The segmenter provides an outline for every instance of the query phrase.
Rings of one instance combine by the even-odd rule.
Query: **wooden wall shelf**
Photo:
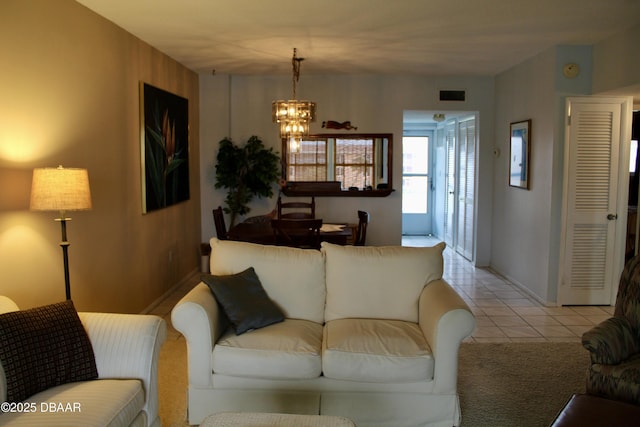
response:
[[[356,191],[342,190],[333,191],[329,190],[295,189],[289,189],[285,188],[281,190],[283,194],[289,197],[367,197],[387,197],[395,190],[391,189],[361,190]]]

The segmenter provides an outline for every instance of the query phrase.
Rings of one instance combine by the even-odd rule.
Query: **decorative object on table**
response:
[[[281,139],[285,139],[289,142],[290,152],[299,152],[302,137],[308,135],[309,131],[309,122],[315,122],[316,103],[309,101],[298,101],[296,98],[296,86],[300,76],[300,66],[304,58],[297,58],[297,49],[294,47],[292,60],[293,76],[292,80],[293,86],[292,95],[292,99],[287,101],[279,100],[272,102],[272,119],[274,123],[280,124],[280,135]]]
[[[66,299],[71,300],[68,255],[68,248],[71,244],[67,241],[66,224],[71,218],[66,217],[67,211],[73,211],[88,210],[92,208],[91,197],[87,170],[76,168],[64,168],[60,166],[56,168],[40,168],[34,169],[33,174],[30,204],[30,209],[36,211],[58,211],[61,217],[55,221],[60,221],[62,238],[60,245],[62,249],[65,283]]]
[[[236,146],[229,138],[222,139],[217,156],[215,188],[227,188],[228,192],[225,200],[226,206],[224,212],[230,214],[230,228],[234,226],[238,215],[244,215],[250,212],[249,204],[254,196],[263,197],[272,197],[274,184],[277,184],[281,176],[279,156],[271,148],[267,149],[257,136],[251,136],[243,147]]]
[[[322,124],[322,128],[331,129],[357,130],[358,128],[354,126],[352,126],[350,121],[347,121],[341,122],[329,120],[330,121],[323,121]]]
[[[531,119],[518,122],[512,122],[510,126],[510,148],[509,171],[509,185],[518,188],[529,189],[530,168],[531,136]]]
[[[141,128],[142,190],[142,209],[144,213],[170,206],[190,198],[188,148],[189,129],[188,100],[145,83],[141,82],[140,87]]]

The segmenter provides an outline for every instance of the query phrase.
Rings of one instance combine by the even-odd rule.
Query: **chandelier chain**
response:
[[[296,85],[299,80],[300,74],[300,69],[301,61],[305,60],[303,59],[305,58],[298,58],[297,55],[297,50],[295,47],[293,50],[292,66],[293,68],[293,76],[292,80],[293,86],[293,98],[291,99],[297,99],[296,96]]]

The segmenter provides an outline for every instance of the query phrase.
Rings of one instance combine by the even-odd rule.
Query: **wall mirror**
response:
[[[282,147],[283,175],[286,185],[282,192],[289,196],[328,196],[373,197],[387,196],[393,191],[392,182],[392,134],[339,134],[320,134],[305,136],[294,145],[284,138]]]

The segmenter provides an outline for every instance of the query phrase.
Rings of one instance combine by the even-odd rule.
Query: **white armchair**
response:
[[[80,312],[79,316],[87,332],[93,348],[98,374],[98,380],[76,382],[60,385],[38,393],[24,401],[30,405],[15,405],[16,412],[4,411],[0,415],[0,425],[7,426],[57,425],[76,426],[161,426],[158,414],[158,364],[160,349],[166,337],[166,323],[160,317],[149,315]],[[0,296],[0,313],[19,310],[17,305],[7,297]],[[0,396],[4,403],[7,398],[5,370],[0,366]],[[50,410],[49,403],[73,404],[54,413]],[[73,412],[74,404],[82,410]],[[24,408],[34,409],[25,411]]]

